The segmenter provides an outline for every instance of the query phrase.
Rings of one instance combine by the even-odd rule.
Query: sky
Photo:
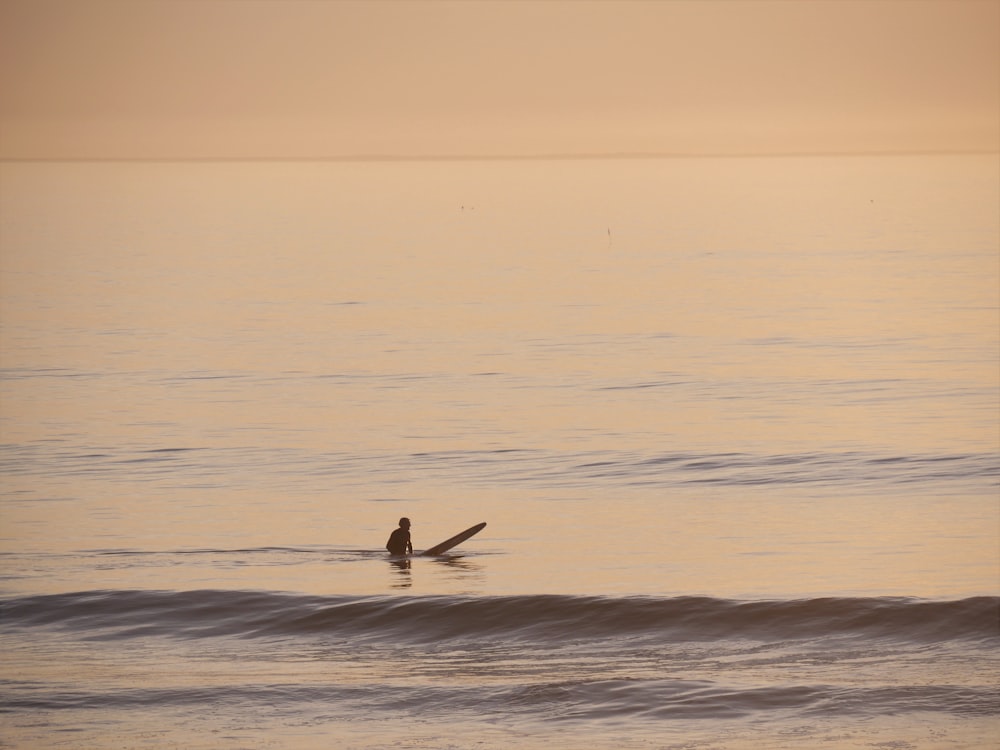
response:
[[[674,0],[639,2],[480,2],[272,0],[0,0],[0,158],[271,158],[662,153],[667,154],[970,151],[1000,151],[1000,0]]]

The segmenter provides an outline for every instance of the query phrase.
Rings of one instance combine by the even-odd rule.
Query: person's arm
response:
[[[413,551],[412,543],[409,537],[408,537],[406,545],[408,553],[412,555]]]

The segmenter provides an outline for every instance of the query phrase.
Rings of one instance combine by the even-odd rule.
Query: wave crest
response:
[[[838,635],[923,641],[1000,639],[1000,597],[977,597],[952,601],[934,601],[904,598],[832,598],[789,600],[742,601],[702,597],[667,598],[545,595],[476,597],[448,596],[405,597],[312,596],[271,592],[206,590],[202,591],[95,591],[10,598],[0,602],[0,620],[6,628],[54,627],[85,632],[93,638],[124,638],[142,636],[187,638],[210,637],[326,636],[404,642],[431,642],[447,640],[526,640],[555,644],[584,639],[623,637],[669,641],[743,638],[753,640],[811,639]]]

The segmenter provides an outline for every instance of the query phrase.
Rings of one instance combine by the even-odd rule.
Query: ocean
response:
[[[997,748],[1000,720],[1000,155],[858,157],[208,162],[2,162],[0,174],[0,748],[455,748],[745,750],[752,748]],[[487,528],[441,557],[389,558],[383,545],[401,516],[410,517],[417,552],[483,520]]]

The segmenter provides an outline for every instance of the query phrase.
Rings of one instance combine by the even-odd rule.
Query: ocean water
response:
[[[1000,156],[970,155],[715,159],[344,162],[2,163],[0,187],[0,748],[616,748],[994,748],[1000,725]],[[418,552],[482,520],[486,529],[444,556],[389,559],[382,546],[401,515],[411,517]]]

